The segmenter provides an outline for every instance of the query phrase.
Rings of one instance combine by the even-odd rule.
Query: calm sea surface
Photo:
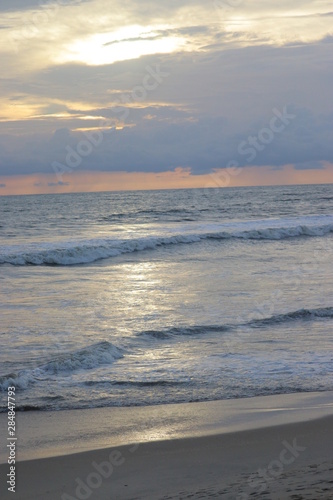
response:
[[[200,401],[302,391],[333,390],[333,185],[188,190],[0,197],[0,411],[4,411],[7,386],[17,386],[16,402],[20,409],[58,409]]]

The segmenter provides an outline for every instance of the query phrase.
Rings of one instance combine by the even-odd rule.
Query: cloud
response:
[[[47,184],[49,187],[62,186],[67,186],[71,183],[67,182],[57,181],[59,182],[50,182]],[[38,184],[33,184],[36,186],[39,184],[37,183]]]
[[[5,183],[1,183],[0,186],[0,188],[6,188],[6,184]]]
[[[321,170],[325,169],[325,167],[324,162],[318,161],[304,161],[306,162],[296,163],[293,167],[297,170]]]
[[[79,156],[73,171],[134,172],[163,172],[179,167],[188,168],[197,175],[223,168],[234,159],[240,166],[257,165],[278,169],[289,163],[297,170],[318,170],[324,162],[333,162],[333,111],[331,105],[331,83],[333,79],[331,8],[330,1],[317,2],[294,0],[292,14],[288,0],[243,2],[237,7],[222,8],[225,3],[206,4],[198,0],[171,0],[167,3],[150,0],[115,2],[111,13],[107,0],[61,1],[51,15],[32,17],[33,9],[47,12],[47,7],[37,1],[5,0],[2,4],[4,30],[0,30],[0,63],[6,70],[1,81],[0,149],[0,174],[5,176],[35,173],[52,173],[54,161],[67,167],[68,155]],[[170,41],[174,37],[182,41],[177,49],[134,58],[131,51],[140,42]],[[281,111],[286,108],[297,117],[282,132],[267,136],[275,108]],[[125,45],[132,59],[96,65],[96,54],[104,48],[119,50]],[[62,56],[72,52],[73,47],[79,47],[81,61],[63,62]],[[161,71],[167,76],[153,82],[147,68]],[[243,151],[253,148],[251,137],[261,139],[254,155]],[[22,32],[22,19],[27,19],[28,31]],[[103,136],[97,145],[89,138]],[[97,37],[97,49],[89,43]]]
[[[0,9],[1,12],[14,11],[20,11],[33,8],[40,8],[40,5],[38,0],[2,0],[1,4]]]
[[[31,10],[38,10],[43,7],[48,7],[50,3],[57,5],[60,7],[64,7],[72,5],[77,5],[90,0],[54,0],[51,2],[40,0],[1,0],[0,12],[9,12]]]
[[[109,46],[115,44],[126,42],[136,42],[144,40],[156,40],[170,36],[187,35],[191,36],[201,34],[207,34],[212,30],[207,26],[190,26],[188,27],[159,30],[154,30],[152,34],[148,33],[139,37],[123,38],[118,40],[114,40],[107,42],[102,45]]]
[[[333,43],[333,34],[328,34],[330,35],[326,35],[321,41],[324,43]]]
[[[283,121],[276,120],[273,125],[282,130],[277,133],[267,132],[277,112],[283,116],[284,107],[269,110],[263,118],[245,124],[235,132],[229,129],[228,120],[222,117],[194,116],[188,111],[171,108],[149,108],[149,115],[146,109],[132,110],[135,126],[121,129],[89,130],[81,132],[73,132],[66,128],[57,129],[52,135],[35,134],[24,138],[10,138],[0,135],[0,142],[3,152],[0,168],[0,175],[17,174],[26,174],[30,172],[53,173],[55,161],[64,172],[85,170],[143,172],[161,172],[179,167],[189,167],[194,174],[207,173],[218,168],[224,168],[232,161],[236,161],[239,166],[258,165],[270,165],[274,167],[293,163],[299,168],[318,168],[318,162],[324,161],[333,162],[333,150],[332,115],[315,116],[308,108],[285,107],[287,113],[295,116],[286,127]],[[256,138],[258,146],[254,147],[249,144]]]

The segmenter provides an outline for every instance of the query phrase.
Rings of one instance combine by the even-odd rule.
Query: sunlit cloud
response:
[[[136,26],[131,26],[122,29],[115,32],[92,35],[84,39],[77,40],[65,47],[64,51],[55,58],[56,63],[73,62],[81,62],[90,65],[98,65],[111,64],[117,61],[121,61],[135,59],[145,55],[160,53],[171,53],[181,48],[185,42],[184,38],[173,36],[159,38],[157,34],[158,30],[165,29],[165,26],[148,27]]]
[[[0,175],[51,175],[53,162],[64,162],[69,148],[75,149],[88,133],[103,133],[104,139],[91,153],[83,158],[76,172],[99,170],[106,175],[115,171],[153,173],[170,185],[170,177],[161,173],[187,167],[194,187],[199,177],[224,166],[235,157],[245,169],[244,158],[237,158],[238,145],[270,122],[273,108],[297,110],[297,118],[292,127],[256,156],[256,166],[270,165],[274,168],[292,164],[288,179],[269,175],[269,182],[287,182],[291,179],[312,179],[311,174],[325,176],[328,170],[317,166],[333,162],[333,112],[331,102],[331,82],[333,78],[332,25],[333,13],[330,1],[295,0],[292,5],[286,0],[239,2],[184,0],[161,2],[150,0],[79,0],[53,3],[36,0],[1,2],[0,59],[2,70],[0,101]],[[37,178],[35,188],[74,190],[72,181],[65,185],[49,180],[41,186]],[[153,70],[169,76],[152,79]],[[12,185],[6,178],[1,193]],[[127,176],[125,186],[133,186]],[[251,165],[252,181],[255,165]]]

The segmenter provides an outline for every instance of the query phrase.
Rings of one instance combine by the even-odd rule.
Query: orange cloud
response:
[[[177,168],[173,171],[168,171],[160,173],[126,172],[74,172],[63,176],[63,180],[59,183],[54,174],[35,174],[23,176],[10,176],[0,178],[0,195],[11,195],[57,193],[87,192],[160,189],[197,188],[272,185],[310,184],[333,183],[333,164],[325,163],[323,170],[295,170],[291,164],[279,169],[274,169],[270,167],[248,167],[231,170],[221,169],[210,174],[194,175],[187,168]]]

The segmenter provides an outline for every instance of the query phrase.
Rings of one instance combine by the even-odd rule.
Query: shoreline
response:
[[[235,399],[138,407],[111,407],[76,410],[16,412],[18,445],[18,461],[69,455],[75,453],[141,443],[217,435],[309,421],[333,415],[333,391],[320,392],[296,393]],[[0,435],[7,436],[7,414],[0,414]],[[6,450],[0,448],[0,465],[7,462]]]
[[[156,436],[137,445],[124,444],[59,456],[17,462],[17,489],[14,497],[20,500],[70,500],[77,499],[157,500],[213,498],[244,500],[255,498],[266,500],[296,499],[329,500],[333,492],[333,465],[332,460],[333,414],[332,393],[324,393],[312,393],[305,398],[301,395],[290,395],[288,403],[281,407],[282,398],[274,396],[263,405],[262,398],[252,398],[252,410],[246,414],[249,419],[230,420],[224,431],[206,427],[196,434],[160,439]],[[4,488],[4,481],[1,481],[0,498],[13,498]],[[0,474],[3,479],[8,467],[0,464]],[[229,417],[235,418],[229,407]],[[90,425],[94,425],[94,420],[90,419]],[[200,422],[200,411],[197,415]]]

